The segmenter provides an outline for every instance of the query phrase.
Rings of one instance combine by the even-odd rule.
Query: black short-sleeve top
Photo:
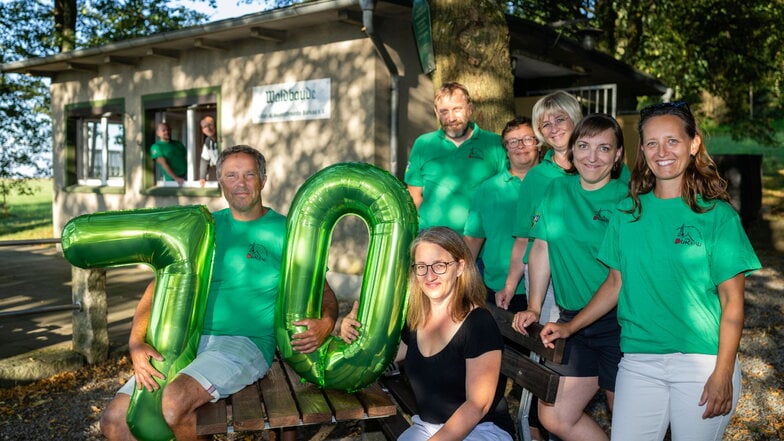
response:
[[[490,312],[484,308],[476,308],[468,314],[460,327],[449,343],[438,353],[429,357],[423,356],[418,348],[416,333],[405,326],[402,335],[402,340],[407,346],[405,361],[405,369],[416,398],[419,416],[423,421],[435,424],[443,424],[466,400],[466,360],[477,357],[494,350],[503,350],[504,342],[500,331]],[[510,421],[508,413],[504,413],[505,405],[498,406],[503,398],[504,386],[500,377],[496,389],[492,408],[479,423],[492,422],[505,429]]]

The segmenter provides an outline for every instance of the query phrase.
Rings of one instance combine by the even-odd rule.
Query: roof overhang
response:
[[[510,33],[510,49],[518,85],[517,89],[528,92],[546,89],[608,83],[618,84],[620,88],[632,92],[635,96],[660,95],[667,91],[667,87],[660,81],[604,53],[586,46],[582,43],[566,37],[552,28],[513,16],[507,16]]]
[[[362,27],[362,14],[357,0],[323,0],[298,4],[289,7],[256,13],[168,32],[112,43],[97,47],[76,50],[45,57],[35,58],[0,65],[0,72],[27,74],[52,77],[62,72],[73,70],[95,72],[102,65],[110,63],[136,65],[143,57],[157,57],[177,59],[183,51],[195,48],[218,51],[224,51],[231,47],[233,42],[250,38],[280,42],[286,40],[289,31],[330,22],[342,21]],[[410,7],[380,1],[376,7],[376,13],[380,16],[401,15],[410,16]]]

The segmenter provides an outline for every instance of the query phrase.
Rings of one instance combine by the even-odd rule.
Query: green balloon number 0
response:
[[[141,263],[151,266],[155,270],[156,282],[146,340],[165,358],[160,362],[152,360],[153,366],[166,375],[166,380],[157,380],[162,386],[196,357],[211,275],[214,249],[214,220],[204,206],[188,206],[98,213],[76,217],[67,223],[62,234],[63,253],[70,263],[80,268],[98,268]],[[169,440],[174,438],[162,415],[161,406],[162,387],[155,391],[135,390],[130,403],[127,421],[132,432],[139,440]]]
[[[396,354],[407,306],[407,283],[410,245],[417,232],[418,224],[415,206],[405,186],[388,172],[368,164],[358,163],[342,163],[325,168],[308,179],[295,195],[287,222],[287,233],[276,313],[276,337],[280,354],[300,376],[318,386],[351,391],[360,389],[374,382],[383,372]],[[359,338],[349,345],[332,335],[315,353],[302,354],[293,350],[290,343],[292,334],[305,330],[291,323],[307,318],[319,317],[326,269],[327,252],[335,225],[345,215],[357,215],[368,225],[370,240],[360,296],[358,319],[363,325]]]

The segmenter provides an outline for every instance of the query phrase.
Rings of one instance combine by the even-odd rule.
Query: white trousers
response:
[[[412,426],[407,429],[398,437],[398,441],[425,441],[431,438],[444,424],[434,424],[425,422],[420,419],[418,415],[412,416]],[[511,435],[493,423],[487,422],[476,426],[464,439],[468,441],[513,441]]]
[[[620,363],[617,377],[612,425],[612,441],[659,441],[663,439],[669,425],[673,441],[721,441],[724,431],[734,412],[740,395],[741,381],[740,365],[736,357],[732,382],[733,392],[732,409],[729,414],[706,419],[701,418],[706,408],[698,405],[706,382],[715,367],[716,356],[699,354],[625,354]]]

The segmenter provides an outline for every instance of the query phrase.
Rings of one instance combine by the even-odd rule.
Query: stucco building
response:
[[[322,0],[102,46],[1,65],[0,71],[50,76],[53,133],[54,227],[57,233],[72,216],[99,211],[175,205],[203,204],[214,210],[226,206],[214,181],[201,188],[197,178],[202,142],[198,121],[205,113],[216,116],[219,145],[247,144],[260,148],[268,160],[268,180],[263,195],[266,204],[285,214],[298,187],[315,172],[336,162],[367,161],[400,176],[415,137],[438,126],[432,110],[433,85],[421,67],[411,25],[411,1]],[[661,83],[585,45],[559,36],[555,30],[510,16],[511,50],[520,113],[528,114],[535,98],[550,89],[567,88],[583,95],[587,106],[622,116],[635,110],[637,95],[662,95],[666,89]],[[183,188],[159,180],[148,148],[155,140],[155,125],[162,120],[171,124],[173,137],[187,145],[188,180]],[[330,268],[338,273],[361,274],[366,236],[360,221],[341,220],[331,253]],[[363,13],[359,3],[374,5]]]

